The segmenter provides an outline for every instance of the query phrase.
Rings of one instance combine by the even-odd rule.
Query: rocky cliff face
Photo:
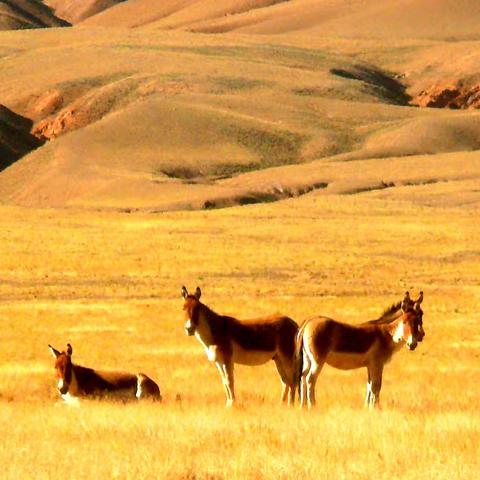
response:
[[[475,109],[480,108],[480,83],[474,83],[458,80],[438,83],[422,91],[412,99],[411,103],[418,106],[425,107],[459,109]]]

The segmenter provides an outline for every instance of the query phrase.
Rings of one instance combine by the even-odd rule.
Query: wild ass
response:
[[[188,293],[187,289],[183,286],[182,291],[184,302],[185,328],[187,335],[196,337],[203,346],[209,361],[214,362],[220,373],[226,396],[226,407],[232,406],[235,400],[234,383],[234,363],[253,366],[264,364],[270,360],[274,361],[281,378],[282,386],[281,399],[283,403],[293,404],[295,395],[296,375],[294,368],[295,338],[298,328],[296,322],[289,317],[278,315],[247,320],[240,320],[233,317],[217,314],[204,304],[200,302],[201,292],[199,286],[193,295]]]
[[[101,371],[73,364],[72,359],[72,346],[67,344],[66,349],[61,352],[49,345],[50,350],[55,359],[55,368],[57,380],[57,388],[62,398],[68,403],[77,403],[80,397],[110,396],[114,398],[149,398],[161,400],[160,390],[157,384],[147,376],[141,373],[135,374],[121,372]]]
[[[300,374],[300,402],[303,407],[307,400],[309,409],[315,405],[315,385],[322,368],[325,363],[336,368],[346,370],[366,367],[368,372],[367,391],[365,404],[371,408],[378,406],[384,366],[391,358],[405,344],[409,350],[414,350],[419,342],[423,340],[425,333],[423,327],[423,312],[420,306],[423,299],[423,291],[415,301],[410,298],[409,292],[406,292],[404,300],[387,309],[379,319],[355,325],[346,324],[326,317],[315,317],[308,320],[300,327],[297,335],[296,356],[297,367]]]

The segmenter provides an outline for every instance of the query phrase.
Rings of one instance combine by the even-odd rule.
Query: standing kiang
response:
[[[271,360],[275,362],[282,384],[281,401],[293,405],[297,380],[294,365],[295,339],[298,329],[297,323],[287,316],[275,315],[246,320],[242,320],[232,317],[218,314],[200,301],[201,291],[198,286],[193,294],[189,294],[186,287],[182,287],[182,294],[184,301],[183,309],[185,318],[185,330],[188,336],[195,336],[205,349],[208,360],[214,363],[220,373],[226,396],[226,406],[232,406],[235,401],[234,378],[234,363],[253,366],[263,364]]]
[[[386,310],[379,319],[353,325],[340,322],[326,317],[320,316],[309,319],[300,328],[297,336],[296,357],[297,367],[300,374],[300,388],[301,406],[307,405],[310,409],[316,404],[315,388],[318,377],[325,363],[338,369],[347,370],[365,367],[368,373],[367,390],[365,403],[369,408],[378,407],[384,367],[399,350],[404,346],[413,351],[425,336],[423,325],[423,312],[420,306],[423,299],[423,291],[415,301],[410,298],[409,292],[406,292],[404,299]]]

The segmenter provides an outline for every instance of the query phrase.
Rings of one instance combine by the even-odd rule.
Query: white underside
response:
[[[272,359],[275,353],[274,351],[248,350],[245,349],[235,342],[233,342],[233,359],[234,363],[253,366],[258,365],[264,364]]]
[[[275,353],[274,351],[247,350],[243,348],[236,342],[232,342],[232,359],[234,363],[253,366],[256,365],[260,365],[265,363],[272,359]],[[196,331],[195,336],[202,345],[209,361],[223,363],[224,361],[217,345],[207,345]]]

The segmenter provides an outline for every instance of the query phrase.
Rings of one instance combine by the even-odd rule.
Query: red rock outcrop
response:
[[[128,78],[89,90],[81,94],[73,100],[69,96],[68,92],[54,91],[48,92],[35,99],[32,118],[38,120],[32,130],[32,134],[42,140],[51,140],[70,131],[84,127],[99,120],[119,106],[128,104],[131,100],[130,94],[136,92],[141,81]]]
[[[437,84],[427,89],[422,91],[412,99],[411,104],[423,107],[441,108],[462,109],[475,109],[480,108],[480,83],[473,84],[465,83],[461,81],[454,81],[447,83]]]

